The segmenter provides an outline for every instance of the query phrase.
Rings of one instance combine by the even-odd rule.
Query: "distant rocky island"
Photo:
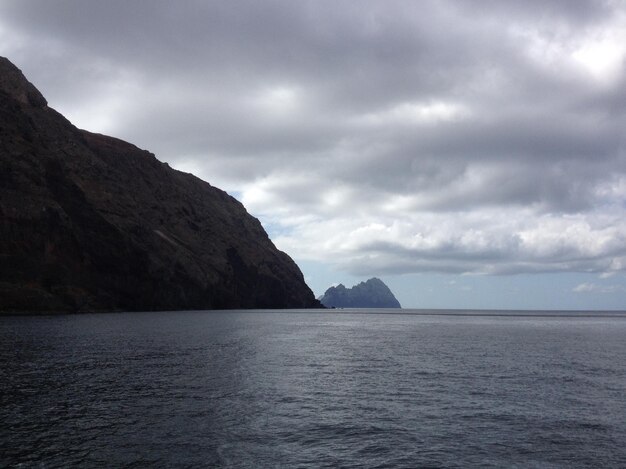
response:
[[[275,247],[257,219],[248,214],[242,204],[225,192],[189,174],[174,170],[147,151],[115,138],[80,130],[48,106],[45,98],[8,59],[0,57],[0,312],[220,309],[241,308],[303,308],[320,306],[293,260]]]
[[[342,283],[337,286],[329,288],[319,300],[325,306],[331,308],[341,308],[345,307],[350,308],[401,308],[400,304],[391,291],[383,281],[377,278],[373,278],[347,289]]]

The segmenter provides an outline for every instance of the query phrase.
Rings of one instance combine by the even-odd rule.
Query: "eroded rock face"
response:
[[[224,192],[191,175],[174,170],[150,153],[121,140],[80,130],[47,105],[46,100],[10,61],[0,57],[0,311],[173,310],[190,309],[267,308],[299,308],[319,306],[296,264],[273,245],[258,220],[248,214],[242,204]]]
[[[372,278],[359,284],[347,289],[342,283],[335,287],[330,287],[320,299],[321,303],[326,307],[345,308],[401,308],[400,304],[386,284],[377,278]]]

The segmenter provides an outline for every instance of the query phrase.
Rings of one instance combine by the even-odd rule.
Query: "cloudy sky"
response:
[[[515,308],[626,309],[626,1],[577,0],[257,1],[0,0],[0,55],[10,58],[45,95],[51,105],[81,128],[117,136],[149,150],[174,167],[195,174],[237,197],[264,225],[275,243],[297,261],[316,294],[341,281],[348,286],[375,275],[385,280],[405,307],[442,308]]]

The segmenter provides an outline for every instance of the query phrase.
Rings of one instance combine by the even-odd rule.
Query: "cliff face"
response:
[[[148,152],[117,139],[80,130],[48,106],[45,99],[11,62],[0,56],[0,311],[163,310],[241,308],[297,308],[318,306],[299,269],[289,256],[276,249],[257,219],[248,214],[242,204],[224,192],[191,175],[171,169]]]
[[[401,308],[400,304],[391,291],[379,278],[372,278],[364,282],[362,282],[349,289],[340,283],[337,287],[330,287],[320,299],[321,303],[327,307],[379,308]]]

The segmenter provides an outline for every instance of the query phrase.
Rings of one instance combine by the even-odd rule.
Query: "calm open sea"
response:
[[[288,467],[626,467],[626,313],[586,313],[436,312],[404,310],[400,313],[345,311],[252,311],[100,314],[0,318],[0,467]]]

